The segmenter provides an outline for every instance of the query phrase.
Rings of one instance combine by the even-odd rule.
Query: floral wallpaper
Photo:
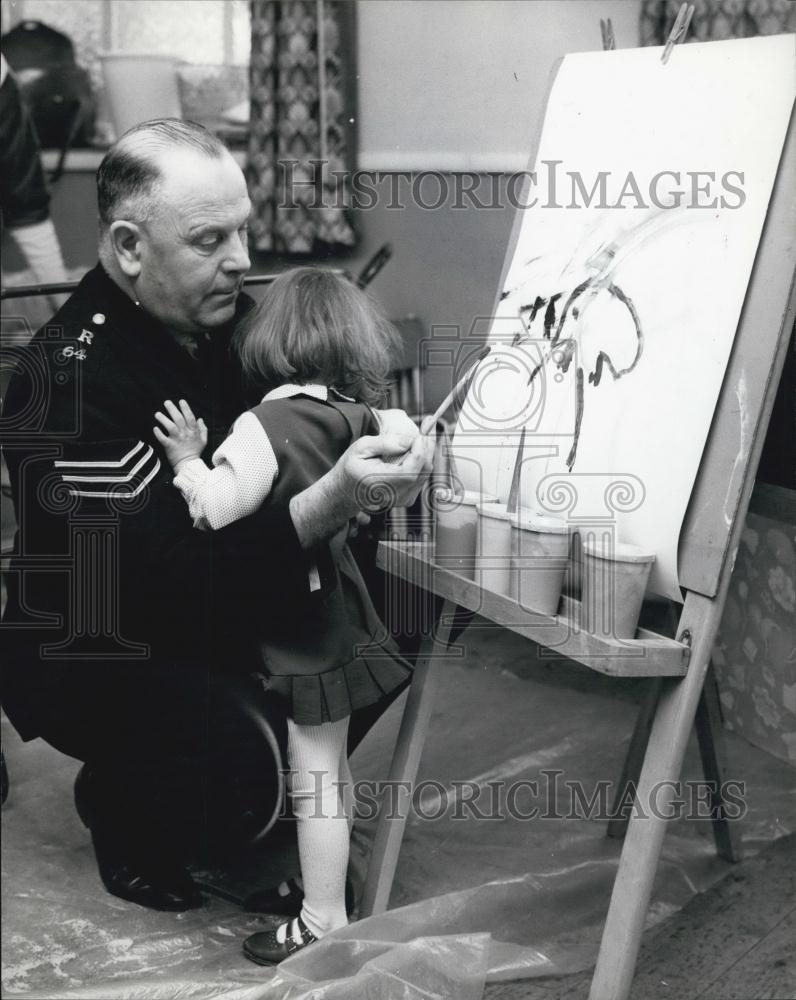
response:
[[[740,38],[774,34],[792,31],[796,28],[796,4],[791,0],[695,0],[695,8],[689,29],[689,41],[701,41]],[[641,45],[657,45],[664,44],[674,23],[681,5],[681,0],[642,0],[641,27]]]
[[[719,683],[721,704],[727,725],[761,748],[796,766],[796,571],[796,548],[793,528],[775,520],[749,513],[741,542],[713,658]]]
[[[250,232],[257,251],[298,254],[322,253],[333,247],[353,247],[357,241],[350,214],[350,185],[338,181],[353,164],[355,144],[353,140],[355,76],[354,32],[354,9],[351,4],[298,0],[252,0],[251,113],[246,177],[253,206]]]

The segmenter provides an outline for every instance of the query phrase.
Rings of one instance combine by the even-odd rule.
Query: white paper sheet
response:
[[[525,195],[537,203],[525,209],[490,333],[491,355],[482,362],[461,413],[453,441],[458,473],[468,488],[482,488],[507,499],[522,427],[526,428],[521,504],[533,509],[555,511],[579,523],[614,522],[619,539],[650,549],[657,556],[649,589],[679,599],[677,564],[678,537],[728,360],[773,185],[796,90],[796,48],[792,34],[771,37],[678,46],[665,66],[659,48],[568,55],[563,61],[550,94],[535,166],[536,182]]]

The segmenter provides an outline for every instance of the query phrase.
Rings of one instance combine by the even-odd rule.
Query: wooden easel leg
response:
[[[737,863],[743,858],[743,850],[738,823],[728,821],[724,814],[723,784],[726,776],[726,753],[718,691],[714,670],[710,664],[696,714],[696,729],[705,778],[711,787],[711,810],[714,836],[718,855],[728,862]]]
[[[641,704],[612,807],[607,829],[607,836],[619,839],[625,837],[634,798],[634,790],[637,789],[654,717],[660,695],[662,682],[660,678],[654,678],[649,682],[648,689]]]
[[[360,917],[383,912],[387,908],[421,755],[428,729],[430,717],[442,667],[440,656],[447,648],[456,607],[453,602],[445,601],[433,634],[424,639],[416,663],[404,710],[388,777],[387,795],[382,797],[381,810],[360,908]]]
[[[707,671],[726,593],[726,585],[718,598],[709,598],[693,593],[688,594],[680,622],[679,637],[691,633],[692,653],[687,675],[680,681],[664,681],[640,777],[634,813],[630,819],[623,847],[589,996],[590,1000],[625,1000],[629,995],[667,820],[676,814],[673,801],[677,796],[677,782]]]
[[[641,705],[625,760],[612,807],[606,835],[617,840],[625,836],[634,797],[633,792],[637,787],[654,717],[661,691],[661,679],[657,678],[650,682]],[[668,601],[663,604],[659,602],[654,607],[655,622],[652,626],[655,631],[672,637],[676,636],[680,608],[672,601]]]
[[[717,685],[713,668],[710,664],[697,708],[695,723],[704,776],[712,791],[710,803],[715,841],[718,856],[733,864],[743,859],[743,849],[738,823],[728,820],[724,814],[723,786],[726,776],[726,755]],[[657,678],[651,685],[642,703],[618,784],[606,835],[619,840],[625,836],[634,799],[633,790],[637,788],[655,711],[660,694],[661,680]]]

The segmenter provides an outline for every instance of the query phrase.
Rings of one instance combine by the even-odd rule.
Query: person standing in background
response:
[[[7,227],[24,256],[37,282],[44,284],[64,282],[68,280],[59,242],[49,210],[50,200],[42,165],[39,141],[31,118],[22,100],[19,88],[5,58],[0,54],[0,205],[3,227]],[[50,305],[56,309],[60,303],[51,298]]]

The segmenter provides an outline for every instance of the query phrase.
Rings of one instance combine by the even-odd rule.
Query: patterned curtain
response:
[[[254,247],[261,252],[322,255],[334,249],[354,247],[356,240],[349,213],[350,189],[346,174],[354,168],[355,131],[354,3],[349,0],[251,0],[251,118],[246,173],[253,210],[250,230]]]
[[[694,0],[695,8],[688,34],[688,40],[707,41],[775,34],[796,30],[796,4],[791,0]],[[665,45],[683,0],[643,0],[641,19],[641,45]]]

